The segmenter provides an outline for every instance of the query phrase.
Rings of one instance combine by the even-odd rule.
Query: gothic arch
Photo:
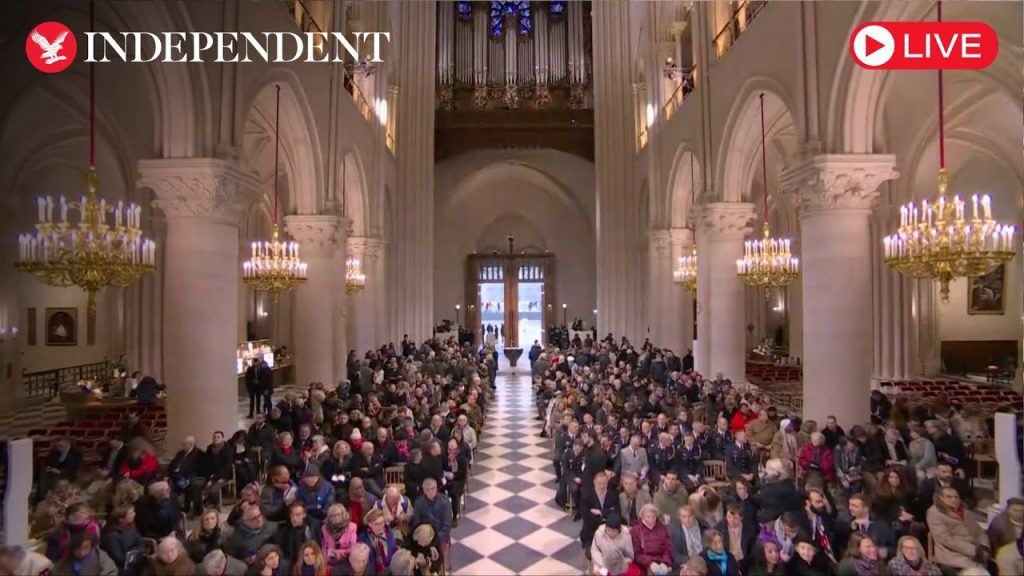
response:
[[[253,126],[264,131],[271,141],[266,144],[273,156],[276,85],[281,87],[280,123],[281,161],[288,180],[288,188],[293,194],[281,213],[315,214],[320,213],[326,203],[324,196],[324,179],[320,140],[314,115],[301,83],[293,71],[282,69],[271,69],[256,83],[249,97],[245,99],[245,122],[240,123],[236,141],[245,143],[248,149],[254,135]],[[260,169],[259,160],[249,155],[254,168]]]
[[[666,211],[668,215],[666,224],[672,228],[682,228],[686,227],[695,205],[700,202],[702,186],[702,171],[701,164],[695,153],[688,144],[682,144],[679,148],[669,176],[670,187],[667,196]]]
[[[345,152],[341,165],[342,181],[342,198],[344,215],[351,221],[351,236],[367,236],[369,230],[373,229],[364,169],[358,150],[353,148]]]
[[[804,130],[794,118],[792,101],[781,86],[773,80],[764,78],[752,78],[744,86],[729,113],[716,162],[717,187],[722,191],[717,195],[725,202],[746,201],[752,197],[751,187],[756,177],[761,171],[760,153],[761,145],[760,94],[764,92],[765,122],[768,145],[769,178],[778,172],[803,140]],[[779,150],[786,151],[780,158]]]

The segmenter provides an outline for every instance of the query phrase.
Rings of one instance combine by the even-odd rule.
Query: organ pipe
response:
[[[473,73],[474,81],[474,85],[487,84],[488,64],[488,47],[489,17],[486,11],[481,9],[474,9],[473,14],[473,39],[474,69]]]
[[[460,14],[454,2],[443,2],[438,7],[436,79],[439,86],[507,87],[514,86],[531,89],[537,86],[549,86],[561,84],[586,84],[589,75],[586,51],[587,31],[585,24],[586,3],[568,2],[563,13],[556,15],[549,12],[547,3],[531,4],[532,29],[527,33],[520,33],[520,14],[509,14],[499,38],[491,35],[490,3],[473,3],[472,12]]]

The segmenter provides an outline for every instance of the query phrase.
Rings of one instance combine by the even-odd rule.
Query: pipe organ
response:
[[[466,1],[438,3],[437,77],[438,105],[442,110],[471,109],[565,108],[592,108],[590,87],[591,69],[590,2],[549,0],[551,1],[521,1]]]

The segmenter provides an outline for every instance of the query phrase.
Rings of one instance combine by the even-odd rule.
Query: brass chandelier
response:
[[[307,279],[307,264],[300,259],[298,242],[292,241],[281,241],[278,220],[278,209],[279,199],[278,186],[280,106],[280,86],[276,86],[275,146],[273,227],[272,240],[252,242],[252,254],[250,259],[243,263],[243,281],[255,291],[270,293],[276,302],[282,293],[288,292],[305,283]]]
[[[86,173],[86,193],[77,200],[59,196],[56,201],[50,196],[37,198],[38,216],[34,233],[19,234],[19,257],[14,266],[20,271],[30,273],[46,284],[59,287],[79,286],[88,293],[87,311],[91,318],[95,318],[97,292],[106,287],[127,287],[136,282],[142,275],[156,270],[156,246],[154,241],[145,238],[141,222],[142,206],[120,201],[113,205],[97,195],[98,177],[95,165],[95,63],[89,63],[89,167]],[[90,27],[94,28],[94,12],[90,5]]]
[[[951,201],[947,199],[948,175],[945,168],[943,74],[941,68],[938,72],[939,150],[938,200],[932,203],[922,200],[919,208],[910,202],[900,208],[901,223],[896,232],[884,238],[884,260],[887,265],[911,277],[937,279],[940,284],[940,295],[943,302],[948,302],[951,282],[955,278],[981,276],[1014,257],[1014,226],[1001,224],[992,218],[989,196],[972,195],[970,215],[964,202],[957,194]],[[938,5],[938,21],[941,21],[941,1]]]
[[[754,287],[762,287],[783,286],[789,284],[799,276],[799,259],[791,254],[791,240],[771,238],[768,221],[768,206],[764,111],[764,93],[760,97],[760,112],[761,120],[764,215],[765,220],[762,229],[762,238],[758,240],[747,240],[744,244],[744,258],[737,260],[737,273],[744,282]]]
[[[697,285],[698,264],[695,228],[694,231],[690,254],[679,258],[677,266],[673,273],[673,278],[674,282],[682,286],[689,291],[695,292]],[[695,189],[695,180],[694,171],[693,156],[692,153],[690,157],[691,179],[691,199],[690,210],[692,211],[694,207]]]
[[[360,260],[354,257],[347,257],[346,262],[345,289],[347,294],[353,294],[359,292],[365,287],[366,279],[366,275],[363,273]]]

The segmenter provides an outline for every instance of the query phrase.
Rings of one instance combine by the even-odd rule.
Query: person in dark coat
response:
[[[756,496],[759,509],[757,518],[759,523],[765,523],[774,521],[787,511],[795,511],[801,509],[803,500],[799,495],[793,481],[786,472],[786,466],[780,459],[770,459],[766,464],[766,481]]]
[[[737,562],[739,566],[745,566],[748,560],[752,557],[754,544],[757,538],[757,530],[754,523],[747,520],[743,515],[743,509],[735,504],[728,504],[725,508],[725,516],[721,523],[716,527],[721,534],[724,544],[725,551],[729,552]]]
[[[125,571],[130,558],[137,558],[141,561],[142,539],[135,525],[135,511],[132,505],[123,505],[116,508],[108,518],[100,539],[101,547],[111,558],[120,571]]]
[[[301,502],[296,501],[288,506],[288,520],[279,525],[271,541],[281,548],[283,555],[291,565],[301,561],[299,554],[303,544],[310,541],[320,542],[321,536],[321,524],[317,519],[307,514],[305,508]]]
[[[248,418],[253,418],[255,414],[262,411],[262,400],[263,394],[259,387],[258,375],[259,365],[262,361],[262,358],[254,358],[244,372],[244,377],[245,385],[249,400],[249,407]]]
[[[795,537],[793,543],[793,552],[785,568],[785,573],[789,576],[832,576],[835,572],[830,561],[809,538],[802,534]]]
[[[619,498],[608,486],[609,479],[605,472],[601,472],[595,475],[591,486],[584,485],[580,498],[579,509],[583,519],[580,538],[585,554],[589,555],[590,548],[597,528],[606,521],[609,514],[614,511],[621,515],[619,508]]]
[[[201,474],[206,480],[205,498],[207,502],[214,503],[218,502],[218,496],[224,484],[232,479],[232,471],[235,452],[235,446],[227,442],[224,433],[219,430],[213,433],[212,442],[208,445],[206,450],[203,470]]]
[[[136,398],[138,405],[149,406],[155,405],[159,397],[159,393],[165,388],[160,384],[151,376],[142,376],[141,371],[135,371],[132,376],[138,383],[135,389],[131,392],[131,396]]]
[[[182,515],[177,499],[173,497],[170,485],[165,481],[158,481],[149,486],[147,495],[143,496],[138,502],[136,524],[142,537],[147,538],[159,539],[176,534],[181,540],[185,534],[181,534]]]
[[[705,561],[708,569],[707,576],[740,576],[741,572],[740,563],[726,547],[725,538],[722,533],[714,529],[705,531],[704,538],[704,548],[700,555]]]
[[[185,544],[189,557],[198,565],[210,552],[221,549],[226,538],[226,533],[221,529],[218,510],[214,508],[208,508],[203,512],[198,525],[189,535]]]
[[[205,483],[206,457],[204,452],[196,446],[196,439],[192,436],[188,436],[183,440],[182,448],[174,457],[168,467],[168,471],[175,494],[184,495],[185,513],[198,515],[202,508],[202,496]]]
[[[285,431],[280,434],[278,442],[274,447],[271,453],[269,463],[271,467],[284,466],[293,477],[298,477],[303,465],[300,451],[294,444],[294,438],[291,432]]]
[[[272,406],[273,388],[273,371],[261,357],[257,370],[256,378],[258,390],[263,394],[263,408],[265,412],[269,412]]]

